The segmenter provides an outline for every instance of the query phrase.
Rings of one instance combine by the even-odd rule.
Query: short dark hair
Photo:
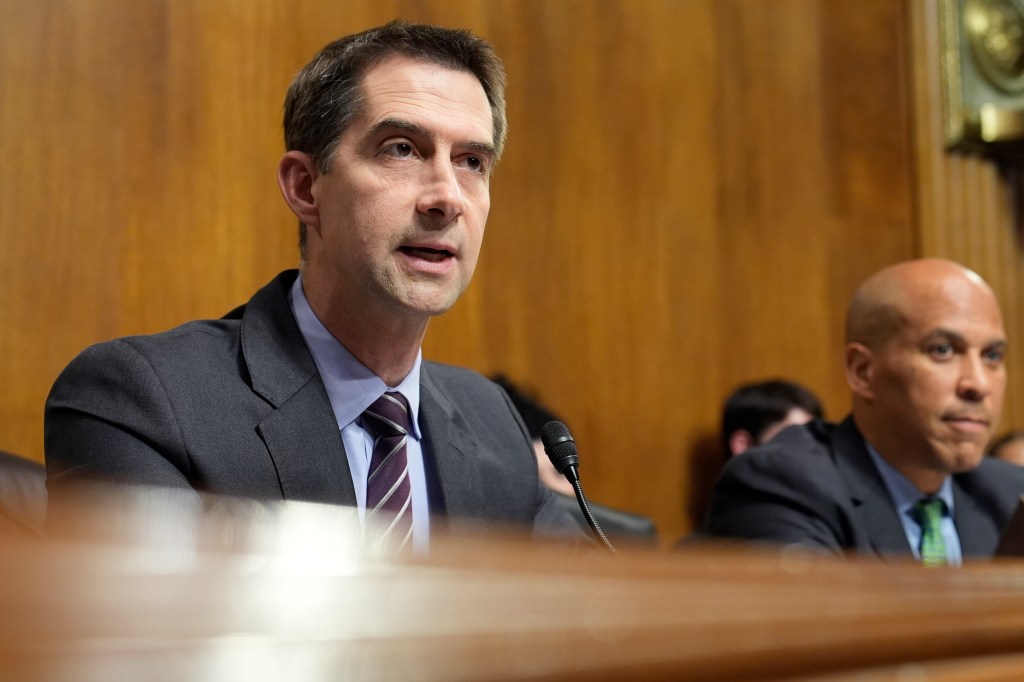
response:
[[[507,122],[505,108],[505,73],[501,63],[490,44],[467,30],[417,24],[394,20],[384,25],[339,39],[325,46],[296,76],[289,88],[285,99],[283,124],[286,149],[310,153],[320,172],[329,173],[332,167],[338,140],[363,107],[361,85],[367,71],[387,57],[401,55],[454,70],[470,72],[479,80],[490,104],[496,160],[500,156],[507,134]],[[300,222],[299,241],[301,256],[305,260],[306,228]]]
[[[536,440],[540,439],[543,426],[551,421],[564,421],[544,405],[533,395],[527,393],[525,389],[520,388],[505,376],[500,373],[491,378],[496,383],[504,389],[509,396],[515,408],[521,415],[531,439]]]
[[[728,458],[730,452],[729,441],[732,434],[739,430],[744,430],[750,433],[755,441],[760,441],[761,436],[773,425],[783,420],[792,409],[800,408],[817,418],[823,418],[823,410],[817,397],[808,389],[795,382],[779,379],[741,385],[729,396],[724,405],[722,415],[722,443],[725,454]]]

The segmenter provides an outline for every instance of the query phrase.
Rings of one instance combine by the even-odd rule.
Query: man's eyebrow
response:
[[[381,120],[372,126],[370,130],[371,136],[387,130],[395,130],[404,131],[417,136],[426,137],[432,140],[437,137],[434,133],[420,125],[404,119],[390,117]],[[457,142],[456,146],[494,157],[496,153],[495,145],[488,143],[469,140]]]
[[[421,126],[403,119],[393,118],[385,118],[373,125],[370,130],[371,134],[375,134],[387,130],[400,130],[416,134],[422,136],[430,136],[429,131]]]
[[[938,328],[928,333],[923,340],[925,342],[940,339],[945,339],[965,345],[967,340],[961,333],[951,330],[942,328]],[[991,339],[984,344],[984,348],[1002,348],[1008,345],[1006,338],[996,337]]]
[[[965,342],[965,337],[961,334],[952,330],[941,328],[931,330],[922,340],[927,341],[939,339],[946,339],[961,342]]]
[[[487,155],[492,157],[496,155],[496,150],[494,145],[489,143],[467,141],[460,143],[459,146],[478,152],[484,155]]]

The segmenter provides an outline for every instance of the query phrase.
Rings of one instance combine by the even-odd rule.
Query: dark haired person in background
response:
[[[466,31],[396,21],[328,44],[298,73],[287,93],[284,109],[285,152],[278,165],[278,182],[285,201],[300,222],[300,269],[282,272],[243,305],[219,320],[195,321],[161,334],[124,338],[93,346],[78,356],[57,379],[45,407],[45,446],[51,513],[74,515],[76,485],[95,479],[270,500],[303,500],[356,507],[362,517],[388,518],[380,527],[390,547],[409,545],[425,549],[433,526],[482,528],[532,527],[536,533],[581,536],[572,518],[539,480],[530,439],[504,391],[477,373],[422,360],[421,347],[430,318],[448,311],[467,287],[476,267],[490,205],[490,180],[506,139],[505,74],[492,46]]]
[[[818,399],[810,390],[795,382],[778,379],[741,384],[732,391],[723,404],[720,430],[718,434],[718,448],[708,439],[701,441],[691,454],[690,492],[687,511],[694,528],[698,528],[706,516],[713,486],[725,462],[753,447],[765,444],[789,426],[805,424],[815,419],[823,419],[823,411]],[[683,548],[693,541],[694,536],[686,535],[676,544]]]
[[[737,388],[727,399],[723,407],[722,422],[723,449],[727,458],[738,455],[753,447],[766,443],[788,426],[805,424],[815,419],[823,419],[823,413],[819,400],[810,390],[795,382],[775,379],[767,381],[745,384]]]
[[[503,375],[493,376],[493,381],[505,389],[523,420],[531,437],[542,482],[557,494],[560,504],[572,513],[583,531],[590,533],[590,528],[575,496],[575,491],[567,479],[557,471],[546,454],[541,438],[542,428],[550,421],[564,421],[536,398],[528,394]],[[657,542],[657,531],[654,522],[645,516],[615,509],[595,503],[588,499],[588,506],[602,530],[613,544],[641,544],[654,546]]]

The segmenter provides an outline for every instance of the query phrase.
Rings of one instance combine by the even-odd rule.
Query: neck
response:
[[[402,382],[412,369],[419,349],[419,344],[411,349],[409,353],[400,355],[396,353],[387,355],[374,353],[374,349],[369,349],[365,352],[352,349],[346,342],[346,346],[353,355],[385,382],[388,387],[395,387]]]
[[[414,365],[426,331],[426,321],[417,329],[397,328],[393,326],[368,324],[365,319],[355,322],[324,322],[325,326],[338,341],[343,344],[348,351],[390,387],[397,386],[409,373]]]
[[[863,437],[887,463],[914,485],[924,495],[930,496],[937,493],[948,476],[948,472],[926,466],[927,458],[917,456],[914,444],[901,441],[898,437],[892,437],[891,429],[875,428],[872,420],[854,410],[854,420]]]
[[[326,295],[315,287],[307,287],[304,291],[311,308],[323,325],[352,355],[384,381],[390,387],[397,386],[413,368],[425,335],[429,317],[421,315],[396,315],[393,310],[383,311],[371,304],[354,311],[349,297]]]
[[[928,469],[917,469],[900,465],[887,458],[888,461],[924,495],[929,497],[938,493],[948,474]]]

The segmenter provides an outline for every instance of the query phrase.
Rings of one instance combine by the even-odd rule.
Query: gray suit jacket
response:
[[[809,546],[837,553],[848,551],[885,556],[907,556],[912,554],[897,511],[851,417],[837,426],[819,421],[803,427],[790,427],[770,442],[731,460],[716,483],[710,509],[700,535],[704,537],[733,538]],[[954,517],[964,557],[991,556],[1024,488],[1024,469],[987,457],[975,471],[953,475]]]
[[[340,433],[324,386],[288,304],[287,293],[297,274],[289,270],[271,281],[246,304],[219,320],[194,321],[161,334],[123,338],[90,347],[71,362],[54,384],[45,407],[45,448],[51,506],[80,481],[97,480],[180,488],[265,500],[297,500],[355,506],[356,498]],[[431,512],[457,525],[533,525],[538,532],[579,534],[573,521],[539,482],[534,456],[526,430],[504,391],[474,371],[426,362],[422,363],[420,412]]]

